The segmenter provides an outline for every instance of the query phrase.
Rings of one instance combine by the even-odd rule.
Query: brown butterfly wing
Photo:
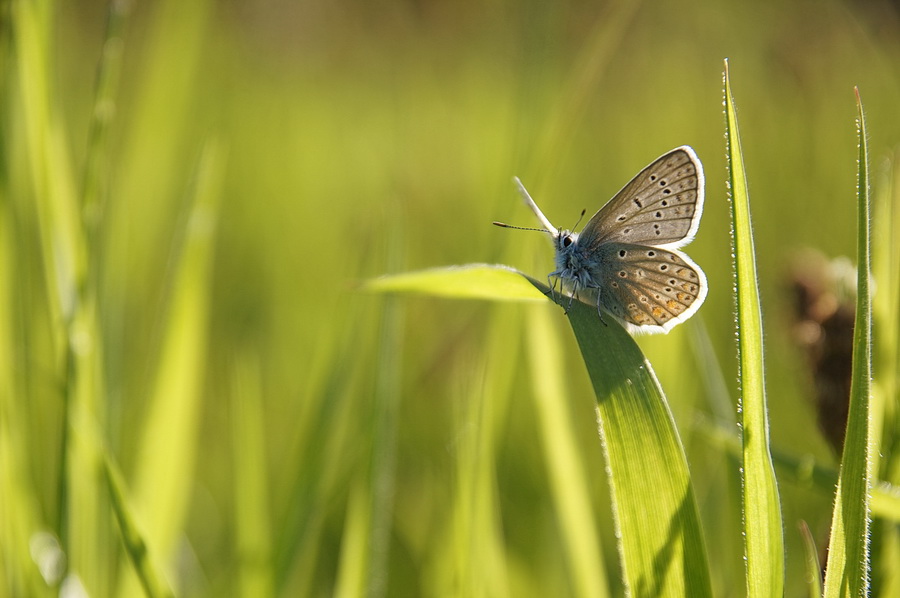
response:
[[[580,234],[579,243],[588,251],[595,250],[601,244],[615,242],[675,248],[685,245],[691,241],[699,225],[704,195],[704,180],[702,166],[694,151],[689,146],[682,146],[671,151],[658,158],[644,169],[593,216]]]

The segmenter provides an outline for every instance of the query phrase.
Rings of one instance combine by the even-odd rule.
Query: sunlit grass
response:
[[[101,12],[63,3],[15,1],[4,5],[0,198],[0,502],[0,594],[54,596],[62,583],[83,585],[91,595],[133,595],[144,587],[186,596],[265,595],[618,595],[635,580],[623,562],[612,513],[623,508],[620,489],[608,487],[590,373],[578,345],[605,333],[570,333],[568,320],[517,273],[477,270],[467,279],[419,281],[433,297],[360,292],[360,283],[387,274],[474,263],[502,263],[544,282],[553,254],[542,234],[498,230],[491,220],[530,225],[509,178],[531,179],[551,220],[569,225],[607,200],[636,169],[667,148],[689,143],[704,162],[708,179],[705,215],[691,254],[709,276],[710,296],[696,317],[664,337],[638,340],[659,379],[678,435],[674,476],[690,482],[698,516],[681,520],[702,529],[713,596],[744,596],[734,324],[720,60],[730,56],[741,112],[743,154],[750,189],[766,363],[770,435],[784,520],[785,595],[806,595],[813,560],[796,523],[804,519],[819,551],[828,543],[838,461],[816,431],[809,370],[793,343],[784,264],[796,248],[813,245],[829,256],[856,255],[852,86],[860,85],[868,111],[873,200],[873,450],[883,455],[874,470],[871,570],[873,595],[896,594],[898,557],[896,452],[898,300],[897,171],[881,162],[900,137],[900,65],[891,18],[831,3],[772,7],[763,15],[741,6],[620,4],[611,7],[499,4],[448,9],[388,3],[375,12],[342,3],[273,8],[256,3],[142,3],[104,34]],[[494,297],[501,285],[508,298],[530,295],[528,303],[451,300],[466,291],[471,298]],[[595,348],[623,353],[628,337]],[[122,471],[111,487],[103,471]]]
[[[858,115],[857,121],[859,140],[857,210],[858,265],[857,292],[853,342],[853,359],[846,435],[841,460],[841,470],[836,492],[824,587],[826,597],[866,595],[870,592],[870,497],[877,453],[872,444],[873,428],[871,384],[872,372],[872,296],[870,288],[871,266],[871,212],[868,137],[864,108],[858,89],[856,91]]]
[[[725,102],[727,157],[733,217],[732,221],[733,247],[735,267],[735,294],[740,394],[739,410],[742,445],[741,465],[743,497],[742,502],[747,573],[747,596],[756,597],[778,596],[784,594],[784,549],[781,504],[771,456],[766,387],[762,322],[748,183],[727,60],[725,66]]]

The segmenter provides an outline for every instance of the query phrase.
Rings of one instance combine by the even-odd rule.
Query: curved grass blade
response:
[[[569,312],[569,317],[597,397],[598,422],[611,482],[613,504],[625,582],[631,596],[711,596],[711,588],[708,560],[701,532],[698,511],[684,451],[663,393],[654,373],[632,337],[618,323],[601,321],[595,308],[575,301]]]
[[[656,376],[631,336],[619,324],[600,322],[595,307],[576,301],[570,307],[569,316],[597,396],[598,419],[609,471],[625,582],[632,596],[711,596],[711,588],[708,561],[701,533],[698,512],[683,447]],[[448,297],[527,301],[542,300],[552,295],[546,284],[506,266],[474,264],[465,266],[440,268],[383,277],[365,282],[363,290],[379,292],[409,292]],[[590,584],[582,583],[594,576],[580,575],[581,591],[588,591]],[[576,571],[583,567],[582,558],[571,561]],[[558,300],[568,307],[568,298],[560,296]]]
[[[858,114],[858,266],[857,299],[848,421],[834,508],[826,571],[825,597],[868,595],[869,575],[869,495],[872,485],[874,461],[872,456],[870,409],[872,360],[871,343],[871,291],[869,283],[871,269],[870,210],[867,135],[864,112],[858,90],[856,90]]]
[[[749,197],[737,121],[726,60],[724,73],[727,153],[733,222],[733,239],[736,282],[736,300],[741,406],[740,410],[742,435],[743,513],[748,597],[783,596],[784,578],[784,547],[779,495],[770,452],[765,389],[761,315],[749,205]]]

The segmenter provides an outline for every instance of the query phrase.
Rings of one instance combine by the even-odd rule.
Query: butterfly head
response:
[[[584,267],[582,253],[579,248],[578,241],[579,234],[569,230],[561,229],[554,234],[554,240],[556,268],[556,272],[561,273],[565,277],[571,273],[578,272]]]
[[[554,234],[554,244],[556,251],[557,257],[573,254],[575,251],[577,246],[578,234],[569,230],[561,229]]]
[[[557,249],[561,251],[567,250],[577,243],[578,234],[568,230],[559,230],[554,236]]]
[[[552,231],[556,252],[557,270],[572,270],[581,268],[581,252],[578,245],[579,234],[571,230],[559,228]],[[575,226],[576,228],[586,212],[583,209]]]

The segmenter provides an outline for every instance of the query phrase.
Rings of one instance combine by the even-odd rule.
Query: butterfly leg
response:
[[[555,288],[557,283],[554,277],[554,273],[550,273],[547,278],[547,282],[549,289],[549,293],[544,293],[556,304],[556,290]]]
[[[601,303],[599,297],[599,292],[598,295],[598,299],[597,308],[598,314],[600,321],[604,326],[608,326],[607,322],[604,320],[603,316],[603,312],[601,308]]]
[[[578,289],[578,281],[576,278],[574,281],[572,290],[569,301],[567,305],[564,309],[564,312],[567,316],[571,309],[572,305],[577,293]]]
[[[551,299],[555,302],[556,293],[555,289],[557,281],[554,277],[554,273],[550,273],[547,278],[548,286],[550,290],[550,295]]]

